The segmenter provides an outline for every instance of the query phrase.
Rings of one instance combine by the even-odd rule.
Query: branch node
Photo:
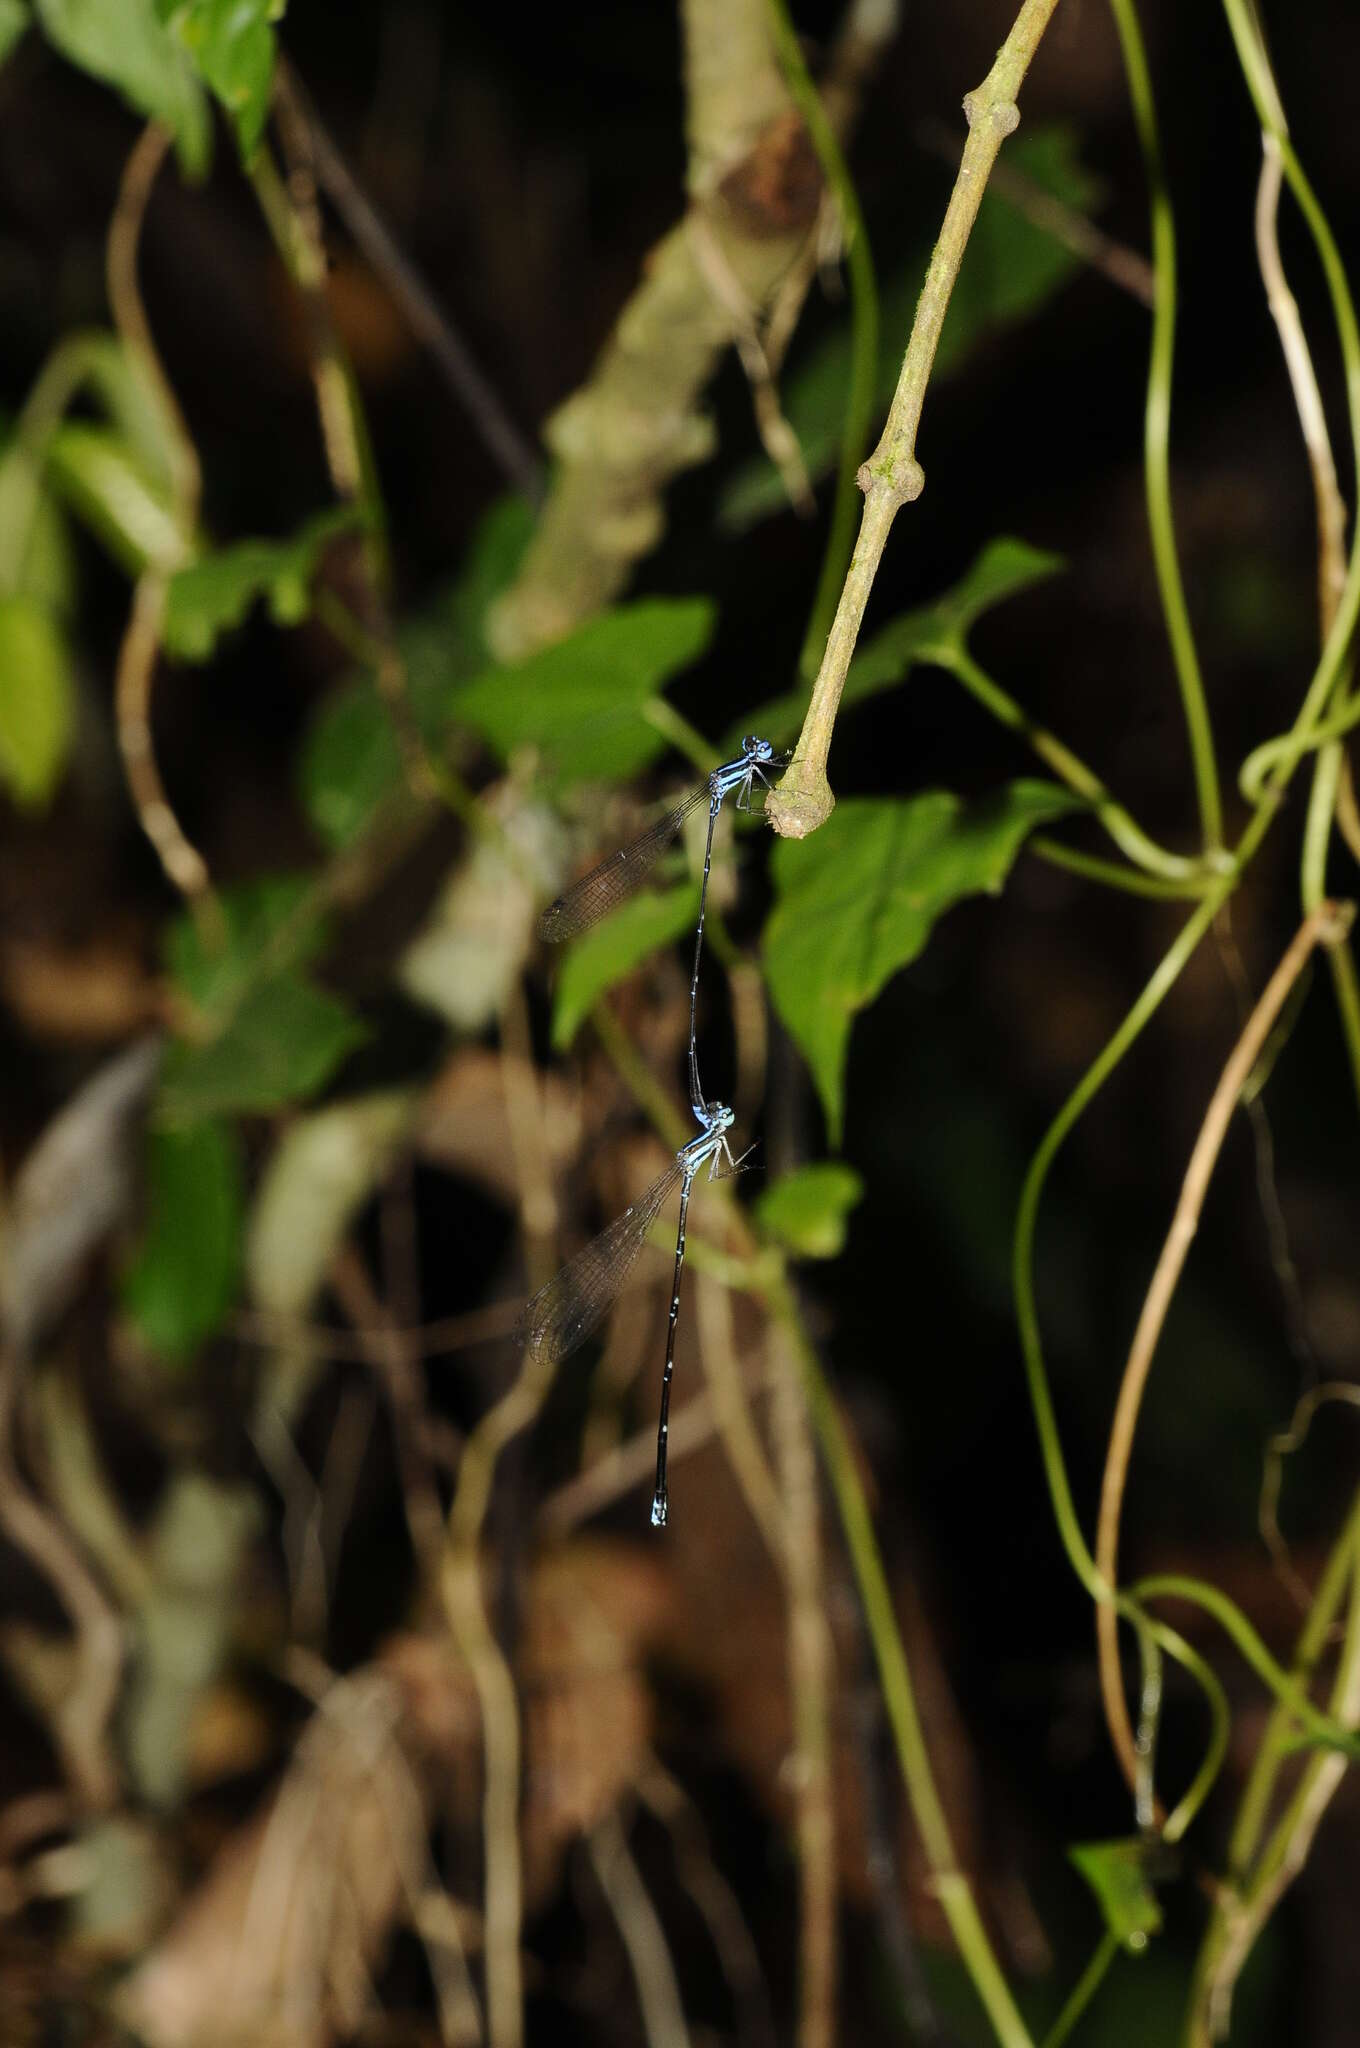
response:
[[[1003,139],[1017,130],[1020,119],[1019,107],[1012,100],[995,100],[989,97],[984,89],[966,94],[962,103],[964,113],[970,130],[985,122]]]
[[[807,837],[825,823],[835,806],[835,798],[823,769],[795,759],[778,786],[766,799],[765,817],[779,836],[798,839]]]
[[[893,512],[922,495],[925,482],[924,471],[912,455],[898,446],[895,439],[885,452],[877,453],[862,465],[857,474],[858,485],[867,497],[874,491],[885,501],[891,501]]]

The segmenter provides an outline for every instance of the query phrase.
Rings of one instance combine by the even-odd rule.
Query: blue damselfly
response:
[[[538,927],[540,937],[553,944],[573,938],[614,909],[641,884],[665,850],[670,846],[689,817],[706,802],[709,815],[690,994],[689,1083],[692,1105],[703,1127],[705,1102],[698,1075],[696,1045],[697,994],[715,821],[726,797],[735,792],[735,809],[750,811],[755,780],[770,787],[764,768],[775,760],[771,741],[747,735],[740,756],[712,770],[707,780],[636,839],[606,859],[559,896],[541,915]]]
[[[680,1191],[679,1217],[658,1430],[656,1476],[651,1515],[653,1527],[665,1526],[668,1511],[667,1462],[670,1398],[689,1200],[694,1179],[706,1164],[713,1179],[724,1156],[732,1173],[742,1163],[732,1157],[727,1135],[733,1121],[732,1109],[716,1102],[700,1111],[701,1132],[677,1152],[663,1174],[602,1233],[577,1253],[525,1307],[517,1329],[518,1341],[535,1360],[552,1368],[573,1352],[598,1326],[623,1287],[653,1223],[678,1184]]]

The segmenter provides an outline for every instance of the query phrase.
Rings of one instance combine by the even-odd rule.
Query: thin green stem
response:
[[[1260,801],[1271,774],[1283,768],[1291,771],[1303,756],[1341,738],[1360,723],[1360,698],[1356,698],[1331,715],[1301,729],[1296,727],[1258,745],[1246,759],[1239,773],[1239,787],[1250,803]]]
[[[1037,834],[1026,840],[1026,851],[1036,855],[1049,863],[1093,882],[1144,898],[1168,901],[1198,900],[1213,886],[1213,877],[1206,874],[1200,879],[1171,880],[1148,875],[1137,869],[1087,854],[1047,835]]]
[[[1141,1602],[1156,1598],[1177,1598],[1193,1603],[1212,1615],[1275,1698],[1291,1713],[1312,1738],[1360,1761],[1360,1738],[1316,1707],[1273,1656],[1235,1604],[1212,1584],[1179,1574],[1157,1574],[1138,1581],[1129,1588],[1129,1598]]]
[[[1163,1622],[1144,1619],[1142,1625],[1148,1628],[1154,1640],[1198,1682],[1211,1714],[1210,1738],[1197,1773],[1162,1827],[1163,1838],[1170,1843],[1181,1839],[1210,1792],[1226,1755],[1231,1729],[1231,1717],[1225,1689],[1208,1663],[1175,1631]]]
[[[641,714],[645,722],[666,739],[668,743],[685,756],[700,775],[706,777],[719,762],[719,755],[711,743],[662,696],[648,698],[641,707]]]
[[[804,120],[828,186],[839,207],[849,275],[852,327],[850,377],[830,528],[800,662],[801,672],[809,682],[816,676],[851,555],[859,510],[858,470],[871,426],[878,372],[879,304],[871,251],[855,187],[839,143],[808,70],[784,0],[767,0],[772,37],[790,95]]]
[[[1320,751],[1315,768],[1305,826],[1301,873],[1301,894],[1305,911],[1312,911],[1325,897],[1326,859],[1334,823],[1342,762],[1340,742],[1331,739]],[[1328,948],[1328,961],[1355,1093],[1360,1102],[1360,988],[1349,940],[1344,937]]]
[[[1183,706],[1205,846],[1210,853],[1222,843],[1222,808],[1208,709],[1179,566],[1170,493],[1168,449],[1176,315],[1176,257],[1174,219],[1164,179],[1152,86],[1134,0],[1109,0],[1122,50],[1132,107],[1144,159],[1151,216],[1154,283],[1153,329],[1144,423],[1145,484],[1150,535],[1162,606]]]
[[[1052,2027],[1044,2038],[1040,2048],[1062,2048],[1097,1991],[1122,1945],[1119,1936],[1111,1930],[1107,1930]]]
[[[1071,789],[1092,804],[1095,814],[1113,842],[1138,866],[1164,878],[1182,881],[1202,871],[1200,864],[1157,846],[1110,794],[1098,776],[1057,737],[1038,724],[982,669],[966,648],[962,646],[931,648],[927,656],[947,669],[998,721],[1024,738],[1033,750]]]
[[[1274,1706],[1244,1792],[1228,1846],[1228,1867],[1239,1878],[1244,1877],[1256,1850],[1270,1807],[1279,1770],[1289,1752],[1293,1732],[1291,1712],[1279,1703]],[[1346,1522],[1331,1551],[1297,1641],[1290,1671],[1296,1685],[1306,1684],[1318,1660],[1360,1554],[1360,1492],[1356,1494]]]
[[[1002,2048],[1030,2048],[1031,2039],[994,1955],[967,1881],[958,1867],[952,1838],[935,1783],[888,1582],[874,1534],[869,1507],[849,1438],[785,1280],[769,1294],[771,1308],[785,1326],[800,1367],[809,1407],[840,1517],[883,1689],[884,1701],[910,1803],[931,1869],[931,1884],[948,1919],[959,1951]]]

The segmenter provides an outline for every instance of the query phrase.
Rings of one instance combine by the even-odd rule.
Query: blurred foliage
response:
[[[202,176],[208,168],[211,150],[211,124],[191,60],[166,27],[156,0],[33,0],[37,23],[56,49],[74,65],[115,88],[140,114],[160,120],[174,135],[182,167],[187,176]]]
[[[287,541],[248,540],[205,554],[170,578],[163,632],[166,652],[184,661],[201,662],[210,659],[222,634],[241,626],[255,602],[264,600],[273,623],[285,627],[299,625],[309,616],[312,597],[311,585],[329,541],[356,528],[361,518],[357,508],[344,506],[316,515]]]
[[[183,1362],[216,1330],[234,1300],[239,1283],[244,1202],[244,1167],[235,1133],[222,1123],[205,1122],[192,1125],[153,1127],[148,1134],[145,1179],[147,1218],[144,1238],[122,1281],[123,1302],[149,1345],[168,1360]]]
[[[698,913],[698,887],[687,884],[663,891],[644,890],[567,947],[555,987],[551,1041],[556,1050],[567,1050],[598,999],[657,950],[694,931]]]
[[[860,1174],[842,1161],[825,1161],[809,1165],[782,1176],[758,1196],[754,1210],[761,1229],[798,1258],[829,1259],[837,1257],[845,1245],[849,1214],[863,1198],[864,1184]]]
[[[0,597],[0,779],[18,803],[34,808],[48,801],[64,768],[74,722],[74,694],[67,649],[57,624],[39,604],[23,596]]]
[[[267,1112],[316,1092],[366,1033],[349,1008],[301,972],[327,945],[327,927],[314,902],[309,878],[297,876],[258,881],[226,894],[219,900],[221,931],[208,933],[185,914],[171,927],[165,946],[170,977],[194,1008],[191,1032],[168,1050],[162,1078],[162,1101],[168,1116],[191,1120],[234,1112]]]
[[[538,653],[485,672],[458,689],[451,708],[456,719],[482,735],[503,757],[528,744],[541,750],[559,786],[586,779],[625,780],[640,772],[666,750],[664,734],[645,716],[646,706],[674,676],[698,660],[710,643],[717,615],[710,599],[640,600],[619,605]]]
[[[1162,1914],[1148,1876],[1152,1844],[1143,1836],[1115,1841],[1074,1845],[1068,1850],[1069,1858],[1090,1886],[1099,1904],[1109,1930],[1125,1948],[1137,1954],[1146,1948],[1149,1937],[1161,1930]]]

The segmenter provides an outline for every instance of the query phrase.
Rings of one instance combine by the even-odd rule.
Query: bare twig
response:
[[[471,1431],[459,1466],[456,1491],[448,1514],[440,1588],[449,1625],[471,1671],[481,1710],[485,1775],[483,1813],[488,2031],[491,2048],[519,2048],[524,2034],[520,1953],[522,1874],[518,1816],[521,1751],[520,1714],[513,1675],[490,1624],[480,1578],[480,1545],[496,1467],[503,1449],[536,1417],[555,1377],[554,1362],[526,1351],[518,1377]],[[528,1171],[532,1180],[545,1169],[528,1161],[539,1149],[518,1123],[517,1171]],[[525,1069],[518,1085],[530,1088],[526,1063],[512,1054],[501,1062],[504,1069]],[[511,1112],[516,1118],[526,1105],[522,1100]]]
[[[1318,588],[1321,637],[1325,643],[1341,597],[1346,574],[1345,512],[1317,380],[1297,305],[1285,277],[1278,244],[1278,211],[1283,175],[1282,157],[1276,137],[1262,131],[1263,160],[1257,190],[1255,232],[1258,261],[1270,311],[1279,334],[1313,482],[1318,532]]]
[[[834,1679],[834,1652],[826,1619],[820,1511],[816,1461],[798,1361],[783,1329],[775,1324],[771,1335],[778,1354],[773,1379],[772,1415],[780,1478],[793,1750],[790,1761],[799,1853],[801,1920],[799,1948],[799,2048],[830,2048],[835,2038],[837,1913],[834,1810],[831,1773],[830,1702]]]
[[[701,1355],[715,1423],[730,1465],[773,1559],[783,1568],[786,1548],[785,1509],[754,1422],[739,1362],[731,1291],[708,1274],[698,1271],[695,1282],[696,1322],[700,1338]]]
[[[227,1329],[240,1342],[270,1348],[280,1345],[303,1349],[327,1361],[368,1363],[372,1358],[372,1341],[369,1335],[264,1311],[244,1310],[234,1312]],[[429,1358],[500,1341],[512,1331],[521,1310],[521,1301],[493,1303],[486,1308],[395,1331],[414,1355]]]
[[[991,189],[1011,207],[1115,285],[1149,308],[1154,304],[1155,288],[1151,264],[1138,252],[1112,238],[1076,208],[1065,203],[1020,169],[998,160],[990,175]],[[957,146],[953,132],[943,123],[930,118],[916,125],[916,140],[934,156],[952,164]]]
[[[1185,2036],[1187,2048],[1205,2048],[1227,2034],[1235,1983],[1255,1941],[1283,1893],[1304,1866],[1320,1819],[1344,1776],[1347,1760],[1334,1752],[1315,1752],[1309,1757],[1295,1791],[1262,1850],[1255,1852],[1280,1764],[1291,1745],[1293,1726],[1288,1708],[1276,1704],[1252,1770],[1228,1848],[1234,1877],[1219,1886],[1198,1961]],[[1305,1684],[1311,1676],[1341,1601],[1349,1594],[1348,1619],[1328,1705],[1343,1724],[1360,1724],[1360,1498],[1357,1494],[1341,1534],[1333,1548],[1296,1645],[1292,1673]]]
[[[1264,1542],[1273,1559],[1278,1574],[1304,1611],[1309,1605],[1313,1595],[1292,1564],[1287,1545],[1279,1527],[1278,1510],[1284,1458],[1301,1449],[1317,1409],[1330,1401],[1360,1407],[1360,1386],[1352,1382],[1326,1382],[1310,1388],[1298,1402],[1287,1428],[1271,1437],[1267,1447],[1258,1502],[1258,1525]]]
[[[650,2048],[688,2048],[689,2038],[673,1963],[658,1916],[632,1857],[618,1815],[612,1812],[599,1821],[589,1836],[589,1848],[596,1875],[615,1919],[629,1959],[641,2009],[645,2036]]]
[[[172,427],[173,488],[180,557],[148,564],[136,583],[131,612],[118,655],[115,684],[117,736],[128,786],[141,826],[155,849],[169,880],[185,897],[210,932],[217,929],[219,916],[205,861],[185,835],[170,804],[156,762],[150,718],[151,697],[164,614],[168,574],[190,553],[197,517],[201,481],[197,457],[154,346],[137,282],[137,258],[146,208],[171,138],[155,121],[145,129],[126,161],[107,239],[106,274],[111,313],[121,336],[153,383]]]
[[[775,2048],[776,2038],[770,1999],[755,1943],[737,1897],[717,1867],[701,1816],[681,1785],[652,1757],[636,1784],[637,1795],[669,1832],[674,1848],[678,1875],[705,1922],[733,1996],[741,2040],[765,2048]]]
[[[425,1399],[418,1361],[378,1299],[362,1259],[352,1246],[345,1246],[333,1262],[329,1278],[338,1300],[353,1320],[358,1338],[368,1346],[368,1362],[376,1368],[387,1393],[406,1515],[414,1552],[425,1582],[434,1584],[443,1540],[443,1512],[427,1450],[424,1429]]]
[[[512,421],[495,390],[421,274],[400,246],[349,168],[292,66],[281,60],[275,74],[275,104],[309,129],[316,173],[357,243],[399,303],[415,335],[428,349],[455,395],[465,406],[484,443],[510,482],[534,502],[541,496],[543,471],[531,446]]]
[[[1220,1077],[1192,1152],[1171,1226],[1147,1293],[1123,1375],[1106,1456],[1095,1547],[1096,1568],[1109,1586],[1116,1584],[1119,1523],[1126,1477],[1142,1396],[1165,1317],[1193,1238],[1212,1173],[1235,1107],[1283,1005],[1315,946],[1336,943],[1349,926],[1353,912],[1327,901],[1304,920],[1263,992]],[[1131,1789],[1139,1780],[1138,1755],[1125,1701],[1118,1654],[1116,1613],[1108,1600],[1097,1605],[1097,1630],[1102,1697],[1112,1742]]]
[[[110,1806],[117,1795],[118,1775],[107,1731],[123,1673],[124,1627],[60,1523],[36,1497],[14,1463],[12,1429],[19,1365],[15,1352],[7,1345],[0,1349],[0,1528],[46,1580],[70,1618],[76,1637],[76,1678],[54,1718],[52,1733],[78,1802],[94,1811]]]
[[[891,408],[879,445],[859,473],[865,500],[859,535],[791,765],[765,806],[768,820],[784,836],[805,837],[825,821],[834,804],[825,769],[842,690],[877,569],[897,510],[921,494],[925,477],[915,457],[916,438],[929,377],[948,304],[987,180],[1004,139],[1019,123],[1016,96],[1057,0],[1025,0],[986,80],[963,101],[969,128],[961,165],[927,274]]]

